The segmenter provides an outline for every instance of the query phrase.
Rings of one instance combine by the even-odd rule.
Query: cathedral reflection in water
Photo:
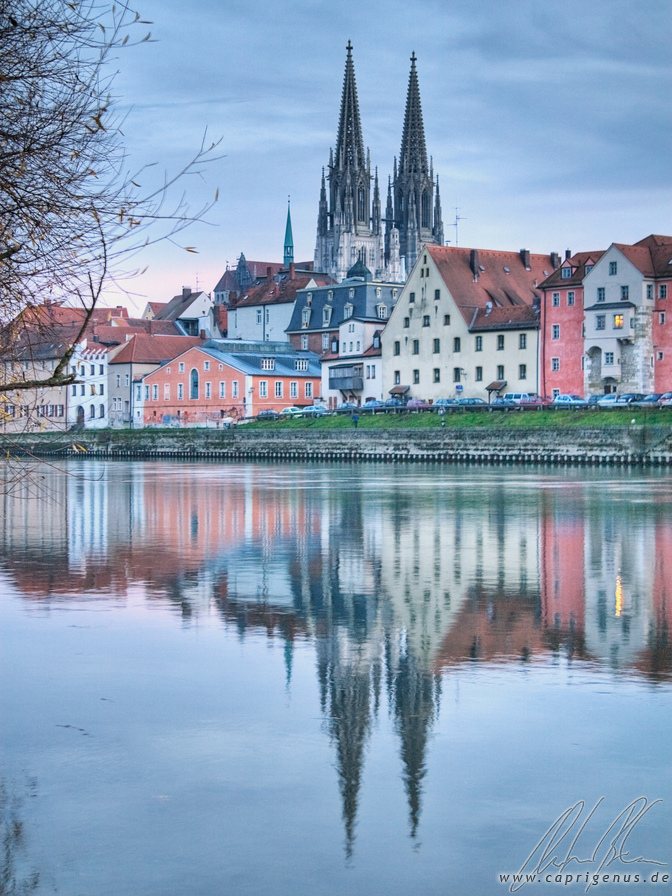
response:
[[[181,613],[185,624],[202,614],[218,614],[241,634],[261,631],[284,644],[286,676],[291,689],[293,649],[299,639],[314,644],[322,710],[335,753],[347,847],[351,850],[367,745],[384,695],[398,741],[412,836],[419,823],[427,744],[439,709],[442,675],[463,664],[580,661],[585,667],[643,676],[653,683],[670,677],[670,593],[672,589],[672,491],[663,476],[625,472],[601,474],[432,468],[219,466],[174,464],[89,462],[69,468],[69,475],[47,470],[40,486],[28,483],[19,495],[4,498],[2,540],[5,571],[26,600],[48,604],[84,594],[92,599],[121,601],[140,589],[148,601],[166,601]]]

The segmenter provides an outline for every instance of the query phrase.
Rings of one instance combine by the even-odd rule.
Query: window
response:
[[[396,357],[400,355],[400,342],[395,340],[394,344],[393,353]]]
[[[611,367],[614,363],[614,352],[605,352],[604,359],[605,366],[606,365]]]
[[[558,307],[560,303],[560,295],[557,291],[552,294],[552,306],[554,307]]]
[[[152,387],[152,400],[154,401],[158,401],[158,384],[154,384]]]
[[[436,338],[433,341],[433,353],[438,354],[436,353],[440,353],[440,339]]]
[[[303,350],[307,350],[308,348],[308,338],[306,335],[302,335],[301,338],[301,349]]]
[[[519,367],[519,379],[521,380],[525,380],[527,376],[526,364],[520,364]]]
[[[325,332],[322,336],[322,347],[323,351],[328,350],[329,346],[329,334]]]
[[[441,296],[440,295],[440,289],[435,289],[434,294],[434,299],[435,301],[439,301]]]
[[[100,383],[99,386],[99,393],[101,396],[104,395],[104,383]]]
[[[371,378],[375,379],[376,375],[376,371],[375,364],[372,364],[371,367]]]
[[[649,299],[653,299],[654,297],[654,293],[653,284],[647,284],[646,287],[646,298]]]
[[[621,285],[620,290],[621,300],[625,300],[629,299],[629,286],[627,285]]]
[[[371,377],[371,369],[370,365],[366,365],[366,379],[370,379]]]
[[[585,267],[585,274],[588,274],[592,269],[594,265],[592,264],[586,264]]]
[[[450,314],[445,314],[444,317],[444,326],[449,326],[450,324]]]
[[[130,384],[130,374],[126,374],[125,377],[125,384],[127,388]]]
[[[433,382],[435,383],[439,383],[440,381],[440,369],[438,368],[434,368],[433,371]]]
[[[183,362],[179,362],[178,368],[178,372],[183,373],[185,370],[185,363]]]
[[[290,381],[290,399],[294,399],[298,397],[298,381]]]
[[[560,367],[560,362],[559,358],[552,358],[551,361],[551,367],[552,371],[559,371]]]
[[[170,399],[170,384],[168,383],[164,383],[163,397],[164,401],[169,401]]]
[[[267,398],[268,393],[267,391],[268,385],[268,381],[259,381],[259,398]]]
[[[567,302],[568,306],[574,306],[575,302],[575,292],[573,291],[569,291],[567,295]]]
[[[360,348],[360,342],[359,339],[356,343],[356,350],[358,353],[361,349]]]
[[[121,385],[121,375],[118,374],[116,377],[116,383],[117,387],[120,387]]]
[[[261,370],[274,370],[275,366],[275,358],[261,358]]]
[[[609,263],[609,275],[616,275],[617,273],[617,263],[616,261],[612,261],[610,262]]]
[[[226,382],[224,381],[220,381],[219,386],[219,395],[220,399],[225,399],[226,397]]]
[[[313,385],[312,381],[307,381],[305,384],[305,398],[312,398],[313,394]]]
[[[149,385],[145,385],[144,390],[144,400],[145,402],[149,401]]]
[[[96,365],[92,364],[90,366],[90,374],[91,376],[95,376],[95,366]]]
[[[409,303],[414,303],[415,301],[415,292],[410,292],[409,297]]]
[[[94,419],[95,417],[95,406],[93,405],[90,406],[89,415],[91,419]]]
[[[498,365],[497,368],[497,379],[500,380],[504,380],[504,365]]]
[[[461,349],[461,342],[460,337],[455,337],[454,339],[454,343],[453,350],[455,353],[459,353]]]
[[[497,350],[499,351],[504,350],[505,345],[504,336],[503,334],[498,334],[497,339]]]
[[[624,314],[614,314],[614,318],[613,325],[615,329],[622,329],[624,325]]]
[[[659,319],[659,323],[662,325],[666,324],[665,323],[665,312],[660,312]]]
[[[194,400],[198,400],[199,396],[199,378],[198,371],[194,368],[192,368],[190,376],[190,399]]]
[[[666,299],[667,297],[667,285],[663,284],[662,283],[659,287],[659,299]]]
[[[304,371],[308,371],[308,359],[297,359],[294,366],[296,370]]]
[[[77,392],[77,387],[78,386],[74,385],[72,387],[72,395],[75,396],[76,396]]]
[[[303,328],[308,327],[310,321],[311,309],[309,308],[304,308],[302,312],[302,324]]]
[[[413,383],[415,384],[419,384],[420,382],[420,372],[418,369],[414,369],[413,372]]]
[[[404,319],[404,323],[403,324],[404,328],[408,328],[410,324],[410,320],[409,317],[405,317]]]
[[[425,315],[424,317],[423,315],[423,327],[429,327],[430,325],[430,317],[429,315]]]
[[[394,384],[399,386],[400,382],[400,371],[396,370],[395,372],[394,370]]]
[[[604,302],[605,300],[605,288],[603,287],[598,287],[597,290],[597,301],[600,302]]]
[[[262,309],[257,309],[256,313],[257,319],[257,324],[261,324],[262,322]]]
[[[475,380],[479,382],[481,382],[483,378],[483,370],[482,366],[477,366],[475,370]]]
[[[556,340],[560,338],[560,326],[556,324],[555,323],[552,327],[552,339]]]
[[[323,326],[328,326],[330,322],[332,310],[328,305],[323,308]]]
[[[232,386],[232,398],[238,398],[239,396],[239,385],[238,381],[233,381]]]
[[[563,267],[562,270],[562,279],[571,279],[572,275],[572,268],[568,266],[569,267]]]
[[[205,398],[209,400],[212,396],[211,395],[211,383],[206,381],[205,386]]]
[[[520,334],[519,335],[519,349],[523,350],[527,348],[527,335],[524,333]]]
[[[596,317],[596,330],[605,330],[606,326],[606,316],[602,314],[598,314]]]
[[[387,306],[383,304],[377,306],[377,315],[379,319],[386,319],[387,315]]]
[[[348,319],[349,318],[353,316],[354,307],[350,304],[346,304],[344,310],[344,318]],[[354,290],[350,290],[352,291],[350,292],[354,294]]]
[[[461,381],[461,368],[457,367],[456,366],[453,370],[453,382],[458,383]]]
[[[413,340],[412,347],[412,354],[414,355],[418,355],[419,353],[419,340],[415,339],[417,340]]]
[[[475,337],[475,351],[480,352],[482,351],[483,341],[483,337],[479,335]]]
[[[177,388],[177,396],[178,400],[183,400],[183,385],[182,383],[178,383]]]

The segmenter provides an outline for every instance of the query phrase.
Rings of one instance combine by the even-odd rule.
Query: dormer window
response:
[[[344,318],[348,318],[352,317],[354,309],[354,306],[349,303],[345,305],[344,312]]]
[[[379,287],[377,288],[376,289],[376,296],[379,300],[381,298],[382,292],[381,288]]]
[[[354,288],[351,287],[349,290],[349,298],[352,299],[354,298],[355,292]]]
[[[572,275],[573,272],[571,267],[563,267],[562,270],[562,279],[571,279]]]
[[[309,307],[312,303],[312,300],[313,296],[312,292],[309,292],[306,297],[306,302]]]
[[[298,371],[308,371],[308,359],[297,359],[295,362],[295,369]]]
[[[331,302],[333,301],[333,290],[329,290],[328,293],[328,301]]]
[[[310,322],[311,310],[310,308],[304,308],[302,311],[302,327],[308,327]]]
[[[274,370],[275,364],[275,358],[261,358],[261,370]]]
[[[379,304],[377,307],[377,317],[383,320],[387,318],[387,306],[384,304]]]
[[[329,306],[323,306],[323,326],[328,326],[330,322],[332,313],[332,308]]]

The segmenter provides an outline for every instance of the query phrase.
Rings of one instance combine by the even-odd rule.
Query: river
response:
[[[670,756],[672,668],[672,477],[664,471],[415,467],[74,461],[58,466],[39,465],[1,496],[0,550],[3,892],[108,896],[419,894],[545,892],[584,892],[589,885],[602,894],[630,892],[638,874],[644,891],[669,892],[672,831]],[[499,876],[521,872],[532,876],[523,886]]]

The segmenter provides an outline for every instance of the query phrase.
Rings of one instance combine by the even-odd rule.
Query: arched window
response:
[[[422,219],[422,228],[430,228],[430,214],[429,197],[427,192],[423,191],[421,201]]]
[[[364,194],[364,190],[361,185],[358,190],[358,220],[362,222],[366,220],[366,214]]]
[[[198,400],[199,396],[199,377],[198,372],[195,368],[191,370],[190,381],[190,399],[194,400]]]
[[[94,419],[95,417],[95,406],[93,405],[90,406],[89,415],[91,419]]]
[[[102,403],[99,407],[99,417],[104,419],[105,415],[105,408],[103,404]]]

